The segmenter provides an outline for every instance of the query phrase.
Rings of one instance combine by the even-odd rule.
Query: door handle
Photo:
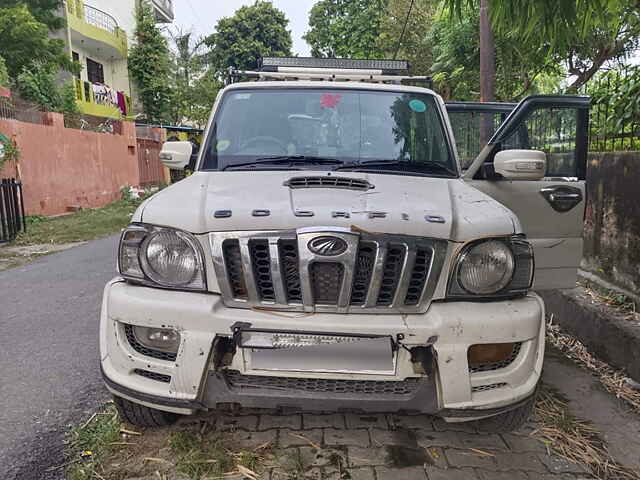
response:
[[[564,185],[555,185],[540,189],[540,194],[544,197],[554,210],[563,213],[567,212],[574,208],[577,205],[582,202],[583,198],[582,191],[576,187]]]

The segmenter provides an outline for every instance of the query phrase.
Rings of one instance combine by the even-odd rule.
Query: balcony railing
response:
[[[110,94],[111,89],[105,89],[103,85],[98,85],[97,90],[91,82],[75,78],[76,96],[77,100],[88,104],[99,105],[110,108],[121,110],[120,106]],[[132,111],[132,105],[131,98],[127,95],[123,93],[125,102],[125,108],[127,115],[130,115]],[[96,90],[101,91],[96,94]],[[117,97],[117,92],[115,92]]]
[[[172,19],[174,18],[173,1],[174,0],[152,0],[152,3],[156,5],[159,9],[161,9],[166,16]]]
[[[117,36],[118,29],[118,25],[116,20],[110,15],[100,10],[95,8],[88,5],[84,5],[84,9],[85,17],[86,22],[96,27],[101,28]]]
[[[102,10],[84,4],[82,0],[67,0],[68,20],[72,29],[88,37],[107,43],[115,48],[126,58],[127,53],[127,39],[126,32],[119,27],[115,18]]]

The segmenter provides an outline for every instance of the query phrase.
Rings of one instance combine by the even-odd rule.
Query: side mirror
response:
[[[189,163],[192,152],[192,144],[188,141],[174,141],[170,142],[165,142],[160,153],[159,157],[163,164],[170,169],[179,170],[184,170]]]
[[[546,156],[544,152],[536,150],[517,150],[504,150],[496,153],[494,160],[494,168],[495,172],[501,174],[505,179],[512,180],[539,180],[544,178],[546,170]]]

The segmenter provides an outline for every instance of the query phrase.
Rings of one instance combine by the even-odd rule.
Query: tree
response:
[[[436,86],[445,97],[460,100],[479,100],[480,94],[479,8],[465,7],[458,18],[452,19],[447,9],[439,12],[427,34],[428,43],[433,46],[434,62],[431,71]],[[560,81],[561,67],[548,56],[544,48],[534,48],[525,44],[513,34],[495,34],[496,66],[496,99],[503,101],[515,101],[527,94],[540,92],[545,79],[545,91]],[[549,80],[556,80],[549,85]]]
[[[256,69],[258,58],[265,56],[290,56],[292,44],[291,33],[287,28],[289,22],[284,13],[276,8],[268,1],[257,0],[253,5],[242,7],[231,17],[221,19],[216,26],[216,31],[204,40],[209,49],[209,57],[210,63],[217,76],[223,75],[230,66],[242,69]]]
[[[209,69],[205,54],[203,53],[204,39],[200,38],[194,38],[192,33],[179,29],[170,32],[173,57],[174,93],[171,105],[171,119],[173,124],[192,123],[200,127],[205,125],[219,89],[223,86]]]
[[[433,61],[433,45],[428,42],[427,33],[431,28],[438,9],[438,2],[431,0],[389,0],[386,12],[382,17],[379,35],[377,41],[377,45],[381,58],[392,58],[397,55],[398,59],[408,60],[410,64],[410,73],[414,75],[429,75]],[[412,4],[411,14],[407,15]],[[404,35],[401,43],[400,41],[404,29]]]
[[[38,21],[25,5],[0,8],[0,45],[2,45],[1,53],[5,60],[8,73],[11,78],[16,78],[26,66],[27,68],[35,62],[44,63],[64,68],[68,70],[73,70],[71,61],[64,50],[64,44],[62,40],[49,38],[49,28],[43,23]]]
[[[29,67],[25,67],[22,72],[18,75],[14,82],[16,89],[22,98],[32,102],[45,111],[50,111],[63,113],[69,115],[77,115],[79,112],[76,101],[76,94],[75,87],[72,82],[60,86],[56,78],[57,71],[57,67],[50,64],[36,62]]]
[[[64,19],[55,14],[64,6],[62,0],[0,0],[0,8],[5,8],[23,5],[27,7],[36,20],[46,25],[52,31],[58,30],[66,25]]]
[[[8,73],[4,59],[1,55],[0,57],[0,87],[8,87],[9,85],[9,78]]]
[[[135,43],[130,50],[128,60],[128,66],[144,111],[147,121],[161,123],[168,121],[172,94],[171,85],[171,64],[169,48],[167,41],[156,26],[154,14],[148,5],[141,3],[136,9],[136,27],[134,35]]]
[[[320,0],[312,7],[309,19],[310,30],[303,37],[311,47],[313,57],[319,57],[379,58],[384,50],[380,45],[378,40],[382,32],[382,25],[389,0]]]
[[[575,77],[567,90],[573,92],[586,83],[603,65],[612,60],[623,58],[637,47],[640,34],[640,0],[567,0],[563,1],[551,0],[492,0],[491,15],[491,23],[495,34],[507,38],[511,36],[517,38],[523,48],[538,49],[545,48],[547,56],[566,65],[568,74]],[[444,0],[459,17],[465,8],[477,8],[477,0]]]

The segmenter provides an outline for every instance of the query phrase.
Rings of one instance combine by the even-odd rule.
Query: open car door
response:
[[[528,97],[517,104],[449,103],[447,107],[461,159],[463,178],[472,185],[508,207],[518,216],[525,234],[534,247],[535,257],[535,269],[534,290],[574,288],[583,250],[582,236],[585,207],[585,180],[588,144],[588,122],[589,98],[584,96],[537,95]],[[536,179],[516,179],[519,175],[518,169],[522,168],[522,177],[527,178],[526,170],[533,166],[543,167]],[[503,152],[498,159],[511,158],[511,173],[506,173],[501,160],[495,163],[498,152]],[[470,154],[474,148],[480,150],[472,162]],[[475,132],[470,135],[467,130],[473,126]],[[534,161],[546,159],[545,163]],[[496,168],[505,174],[496,173]]]

